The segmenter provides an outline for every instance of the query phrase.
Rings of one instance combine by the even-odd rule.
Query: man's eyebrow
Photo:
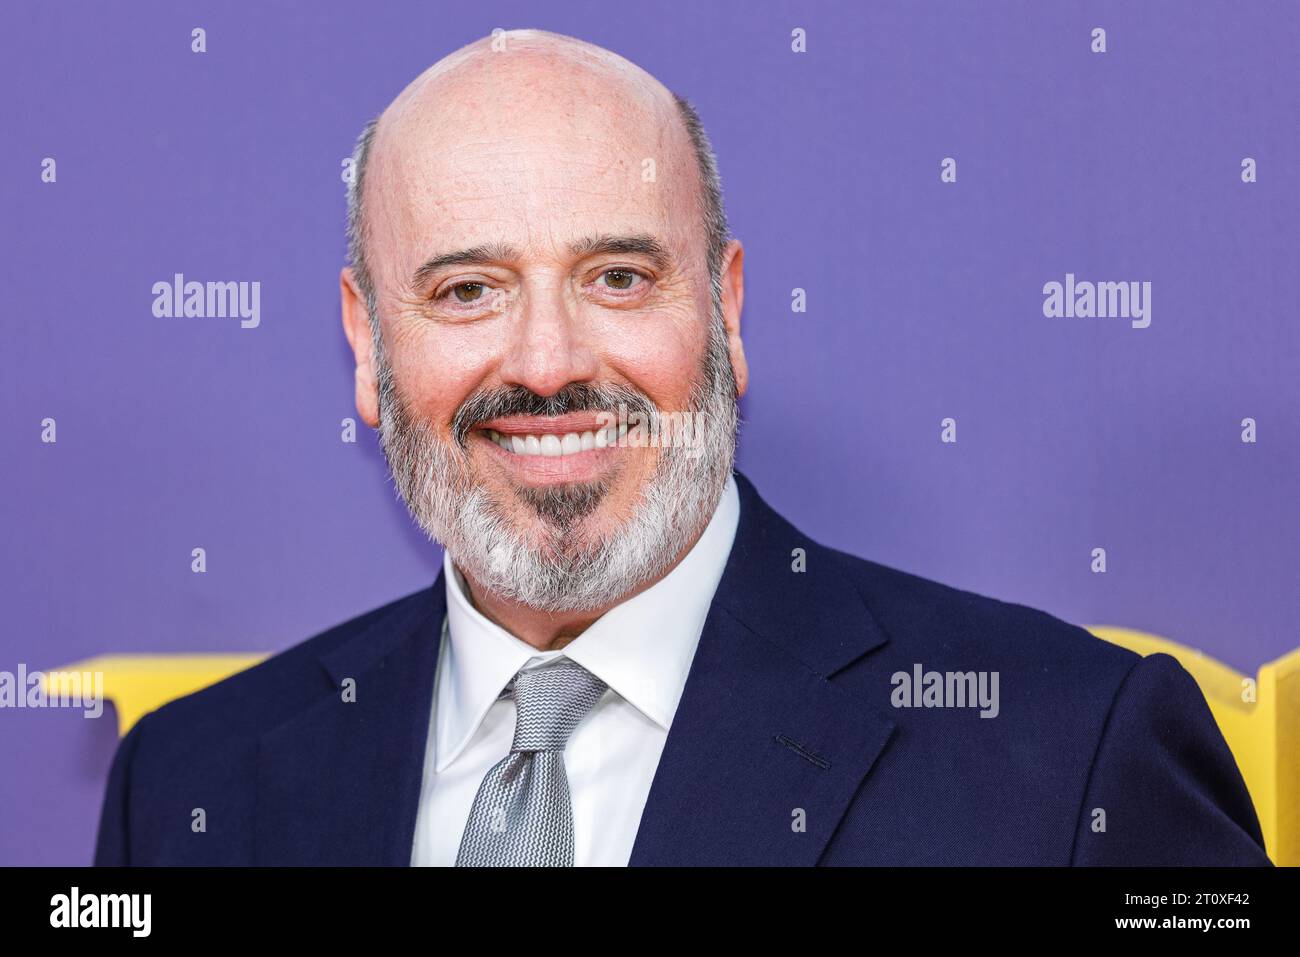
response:
[[[672,262],[672,257],[667,248],[653,236],[645,233],[629,235],[615,235],[603,234],[584,238],[569,245],[569,250],[573,255],[581,257],[605,254],[639,254],[647,256],[659,270],[667,270]]]
[[[461,250],[438,255],[427,260],[414,273],[411,281],[412,287],[418,291],[422,288],[432,275],[450,266],[461,265],[485,265],[517,258],[518,253],[514,247],[504,243],[486,243]]]
[[[570,244],[568,248],[571,254],[582,257],[604,254],[638,254],[647,256],[659,270],[667,270],[673,260],[667,248],[652,235],[643,234],[617,235],[603,234],[587,237]],[[516,259],[519,254],[515,247],[502,243],[492,242],[434,256],[423,263],[412,276],[411,285],[417,291],[421,290],[433,275],[447,267],[461,265],[484,265]]]

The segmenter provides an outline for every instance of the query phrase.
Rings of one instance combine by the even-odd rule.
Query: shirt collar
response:
[[[585,667],[666,732],[672,722],[707,614],[732,547],[739,519],[740,504],[735,479],[730,475],[715,512],[698,541],[681,561],[657,583],[608,611],[562,650],[539,651],[483,616],[471,603],[466,585],[449,554],[444,553],[444,574],[447,596],[447,620],[437,684],[436,728],[436,770],[441,772],[463,751],[505,685],[518,670],[564,656]]]

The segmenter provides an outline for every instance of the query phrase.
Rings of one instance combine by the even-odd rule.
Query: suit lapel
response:
[[[365,630],[321,657],[323,694],[304,709],[261,737],[257,766],[257,800],[254,863],[302,865],[409,865],[430,720],[441,621],[445,608],[444,580],[441,573],[433,586],[390,608]],[[355,682],[355,702],[344,702],[342,689],[347,678]]]
[[[853,587],[837,570],[834,554],[811,543],[762,501],[749,481],[737,473],[742,512],[736,540],[709,613],[647,801],[630,861],[634,865],[719,865],[752,864],[808,865],[817,863],[857,791],[896,728],[891,718],[828,680],[839,670],[889,641]],[[807,571],[792,571],[792,551],[800,547],[807,553]]]

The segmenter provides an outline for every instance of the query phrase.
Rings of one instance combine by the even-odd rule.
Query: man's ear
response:
[[[364,422],[372,428],[379,427],[377,371],[374,362],[372,337],[369,318],[364,298],[350,267],[344,267],[340,274],[340,284],[343,328],[355,356],[355,401],[358,413]]]
[[[724,251],[722,266],[722,309],[730,356],[736,383],[737,397],[744,396],[748,383],[748,369],[740,332],[740,324],[744,294],[743,269],[743,247],[739,240],[732,239]]]

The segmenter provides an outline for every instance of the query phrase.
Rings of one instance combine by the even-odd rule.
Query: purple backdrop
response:
[[[584,38],[627,56],[697,103],[718,153],[733,230],[746,244],[745,332],[752,373],[739,461],[772,503],[821,541],[958,586],[1043,608],[1074,622],[1122,624],[1176,638],[1248,671],[1297,645],[1297,219],[1300,214],[1300,7],[1293,3],[636,3],[421,3],[7,3],[2,36],[4,335],[3,601],[0,670],[49,669],[107,651],[275,651],[431,581],[439,560],[396,502],[371,433],[344,445],[339,420],[353,415],[350,358],[339,324],[337,273],[344,253],[342,164],[361,125],[432,61],[496,27],[539,26]],[[0,710],[0,864],[88,863],[116,728],[72,710]],[[1151,281],[1152,323],[1044,317],[1042,285],[1070,273],[1091,281]],[[151,286],[180,272],[190,279],[261,282],[261,321],[155,318]],[[207,574],[190,573],[190,549],[207,548]],[[1090,572],[1090,549],[1107,548],[1108,573]],[[958,443],[940,443],[942,418],[958,420]],[[207,29],[207,53],[190,52],[193,27]],[[58,443],[41,443],[43,418],[57,419]],[[1241,442],[1242,418],[1258,420],[1258,442]],[[944,157],[957,160],[957,182],[939,181]],[[1242,158],[1258,161],[1258,182],[1242,182]],[[1096,26],[1107,29],[1107,53],[1090,52]],[[807,53],[791,52],[793,28],[807,30]],[[41,182],[43,158],[57,160],[57,183]],[[791,312],[793,288],[807,290],[807,313]]]

